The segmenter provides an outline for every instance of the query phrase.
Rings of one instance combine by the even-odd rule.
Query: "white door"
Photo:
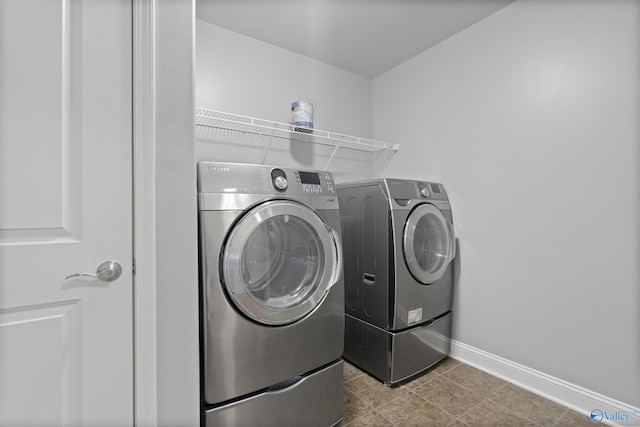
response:
[[[116,426],[133,424],[132,246],[131,109],[131,3],[126,0],[0,0],[0,426]],[[122,276],[108,283],[92,277],[64,278],[76,272],[94,272],[103,261],[117,261],[122,267]]]

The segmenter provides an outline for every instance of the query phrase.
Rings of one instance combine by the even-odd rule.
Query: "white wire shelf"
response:
[[[302,131],[290,124],[271,121],[201,108],[196,108],[196,125],[211,128],[231,130],[265,136],[271,138],[279,138],[332,146],[334,150],[333,155],[340,148],[364,151],[372,153],[382,150],[388,151],[392,154],[399,149],[399,145],[347,135],[330,132],[318,129],[311,129]]]

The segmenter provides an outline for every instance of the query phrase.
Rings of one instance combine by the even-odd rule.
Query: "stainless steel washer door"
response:
[[[295,322],[313,311],[322,301],[331,287],[339,280],[342,261],[339,238],[336,232],[326,225],[317,214],[303,205],[289,201],[270,201],[259,205],[250,210],[235,224],[226,241],[221,262],[222,278],[228,294],[238,309],[252,320],[269,325],[283,325]]]
[[[438,208],[430,204],[421,204],[411,212],[405,224],[403,236],[403,248],[405,260],[409,270],[416,280],[424,284],[436,283],[443,275],[448,265],[455,256],[455,240],[452,227]]]

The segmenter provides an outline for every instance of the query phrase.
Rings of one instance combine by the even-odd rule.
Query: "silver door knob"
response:
[[[112,261],[107,261],[101,264],[100,264],[95,273],[75,273],[64,278],[67,279],[74,277],[78,277],[82,276],[87,277],[93,277],[105,282],[110,282],[115,280],[119,278],[122,272],[122,267],[118,262]]]

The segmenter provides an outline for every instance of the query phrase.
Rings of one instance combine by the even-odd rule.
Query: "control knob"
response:
[[[276,188],[282,191],[286,190],[288,186],[288,183],[286,178],[282,176],[277,176],[274,180],[274,184]]]
[[[423,197],[427,197],[429,196],[429,192],[428,192],[427,188],[421,188],[420,193]]]

